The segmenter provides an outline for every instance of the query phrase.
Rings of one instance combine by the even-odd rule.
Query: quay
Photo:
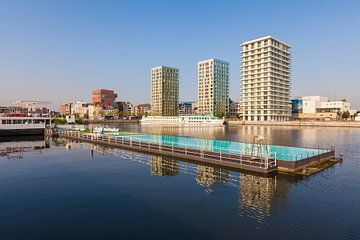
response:
[[[57,136],[74,140],[81,141],[113,147],[126,149],[134,151],[177,158],[196,163],[200,163],[233,169],[247,171],[264,174],[268,174],[277,172],[296,173],[307,176],[308,175],[307,168],[312,166],[319,165],[330,160],[334,163],[335,157],[335,149],[311,149],[268,145],[264,145],[257,143],[244,143],[181,137],[175,136],[166,136],[152,135],[137,133],[124,133],[124,132],[104,134],[90,134],[77,131],[62,129],[56,131]],[[54,134],[53,130],[48,130],[46,134]]]
[[[248,121],[232,120],[228,120],[227,122],[229,126],[273,126],[294,127],[335,127],[356,128],[360,128],[360,121],[272,121]]]

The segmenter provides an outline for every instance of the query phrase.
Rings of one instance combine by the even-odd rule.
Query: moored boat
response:
[[[50,125],[51,121],[49,117],[42,117],[20,116],[1,116],[0,119],[0,136],[14,136],[35,135],[44,134],[45,128]]]
[[[152,124],[171,125],[175,125],[194,126],[220,126],[225,124],[225,120],[221,118],[219,118],[212,116],[150,116],[146,117],[141,118],[141,124]]]

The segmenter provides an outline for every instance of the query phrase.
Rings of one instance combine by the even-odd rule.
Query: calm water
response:
[[[251,142],[254,135],[264,135],[268,144],[307,147],[319,147],[326,148],[332,145],[336,146],[337,151],[345,154],[344,162],[309,178],[302,179],[281,175],[268,178],[188,163],[169,158],[164,158],[117,149],[109,149],[84,143],[68,142],[60,139],[50,142],[50,148],[38,139],[36,143],[42,149],[25,153],[21,159],[19,153],[14,153],[8,156],[0,156],[0,239],[216,239],[359,239],[360,233],[360,129],[332,128],[295,128],[261,127],[167,128],[144,128],[134,125],[120,126],[125,131],[143,132],[151,134],[159,134],[189,136],[201,138]],[[2,142],[0,148],[4,148],[6,143]]]

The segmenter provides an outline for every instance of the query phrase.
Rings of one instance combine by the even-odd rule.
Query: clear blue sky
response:
[[[62,102],[91,99],[91,90],[95,88],[107,88],[117,90],[120,100],[129,100],[135,103],[150,102],[150,68],[159,65],[165,65],[180,68],[180,100],[197,100],[197,62],[209,58],[217,58],[230,62],[230,97],[238,101],[240,84],[240,43],[264,36],[271,35],[293,45],[293,73],[292,96],[321,95],[338,98],[347,97],[352,101],[354,107],[360,109],[360,1],[332,0],[236,1],[184,1],[122,1],[60,0],[34,1],[0,0],[0,81],[1,85],[0,104],[6,104],[15,99],[30,99],[49,100],[58,105]]]

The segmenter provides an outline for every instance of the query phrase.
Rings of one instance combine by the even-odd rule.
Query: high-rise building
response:
[[[244,120],[253,121],[282,121],[289,120],[291,113],[290,91],[291,89],[291,46],[284,42],[270,36],[265,37],[246,42],[242,44],[241,68],[242,72],[241,77],[241,89],[242,105]]]
[[[99,105],[103,107],[108,107],[113,106],[114,102],[117,97],[117,95],[113,90],[99,89],[95,89],[97,90],[93,90],[92,95],[93,104],[95,105]]]
[[[198,113],[202,115],[218,115],[227,114],[229,110],[229,63],[216,59],[209,59],[198,63]]]
[[[166,116],[178,116],[179,98],[179,69],[164,66],[160,66],[151,69],[151,115]]]

